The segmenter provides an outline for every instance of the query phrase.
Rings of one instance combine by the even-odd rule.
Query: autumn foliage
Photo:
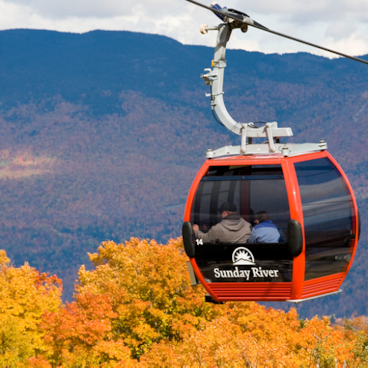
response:
[[[12,367],[35,356],[47,355],[51,348],[45,339],[46,334],[41,327],[45,311],[55,312],[60,309],[62,292],[61,281],[56,276],[50,277],[46,274],[42,274],[27,264],[19,268],[14,268],[9,265],[10,260],[6,256],[5,251],[0,251],[0,367]]]
[[[0,366],[31,367],[259,367],[363,367],[368,365],[368,322],[363,316],[332,325],[328,317],[300,321],[294,307],[287,313],[250,302],[215,305],[204,302],[204,291],[201,285],[193,288],[189,285],[181,239],[170,240],[166,246],[155,242],[133,238],[128,242],[119,245],[109,241],[103,243],[96,254],[88,254],[94,268],[89,271],[83,265],[80,269],[74,301],[65,305],[61,304],[62,282],[55,276],[41,274],[27,264],[19,268],[12,267],[4,251],[0,253]]]

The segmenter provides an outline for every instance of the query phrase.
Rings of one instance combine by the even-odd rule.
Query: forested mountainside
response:
[[[204,160],[204,151],[239,141],[214,121],[205,93],[209,89],[199,77],[205,67],[209,67],[213,54],[213,48],[183,45],[167,37],[129,32],[96,31],[83,34],[75,34],[29,30],[0,31],[0,245],[18,266],[26,261],[41,271],[55,273],[63,279],[66,298],[70,300],[79,265],[89,262],[86,253],[95,251],[101,241],[108,239],[119,242],[135,237],[155,239],[161,243],[180,235],[185,199],[193,178]],[[317,314],[351,315],[354,311],[367,315],[368,297],[364,281],[367,275],[367,210],[368,185],[366,152],[368,88],[367,67],[349,60],[332,60],[304,53],[280,55],[230,50],[227,55],[228,64],[225,82],[225,100],[230,112],[238,121],[245,122],[260,120],[278,121],[279,125],[292,127],[298,142],[317,142],[322,138],[326,140],[330,151],[348,174],[357,195],[363,227],[357,256],[341,295],[304,303],[297,308],[302,317]]]

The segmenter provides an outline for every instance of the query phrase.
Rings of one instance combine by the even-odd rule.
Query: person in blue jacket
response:
[[[255,214],[254,221],[255,225],[252,230],[251,234],[248,240],[248,243],[271,243],[286,242],[285,236],[281,229],[278,228],[274,225],[266,211],[260,211]]]

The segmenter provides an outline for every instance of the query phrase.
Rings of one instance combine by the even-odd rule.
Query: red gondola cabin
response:
[[[285,157],[281,155],[255,156],[234,156],[207,160],[195,178],[188,196],[184,219],[183,232],[185,247],[197,280],[201,282],[211,296],[216,301],[299,301],[338,292],[339,288],[347,274],[353,261],[358,240],[359,229],[358,212],[354,195],[347,178],[337,163],[326,150],[292,157]],[[192,224],[198,224],[201,231],[206,232],[212,226],[221,221],[218,209],[225,202],[233,202],[237,207],[239,214],[247,221],[253,224],[253,215],[259,211],[267,211],[273,222],[286,236],[286,243],[205,244],[197,245],[192,234]]]
[[[209,30],[218,32],[212,68],[207,68],[201,76],[210,87],[211,108],[217,121],[232,132],[241,136],[241,146],[226,146],[214,151],[206,151],[207,160],[197,175],[190,190],[184,215],[183,238],[186,252],[190,259],[189,269],[193,283],[201,282],[210,295],[209,301],[290,301],[297,302],[311,298],[337,293],[353,262],[359,236],[359,215],[353,192],[347,178],[337,163],[326,150],[328,145],[322,140],[317,144],[281,143],[280,138],[293,136],[291,128],[278,127],[277,122],[259,122],[241,123],[234,120],[227,111],[223,98],[223,88],[226,47],[232,32],[236,29],[246,32],[249,26],[335,53],[366,64],[366,61],[315,45],[271,30],[254,21],[246,14],[234,9],[223,8],[215,2],[209,7],[192,0],[187,0],[211,11],[221,19],[222,23],[214,27],[202,24],[200,30],[205,35]],[[254,213],[265,211],[282,234],[276,243],[223,243],[205,244],[202,238],[194,239],[192,227],[196,223],[203,234],[221,220],[220,207],[229,201],[243,219],[254,226]],[[263,143],[255,142],[264,139]]]

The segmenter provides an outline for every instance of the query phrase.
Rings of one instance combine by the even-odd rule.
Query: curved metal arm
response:
[[[218,34],[214,57],[212,64],[213,69],[204,69],[209,73],[200,75],[206,82],[207,85],[211,85],[211,107],[215,112],[219,120],[229,130],[234,133],[242,136],[242,152],[246,153],[246,138],[259,138],[263,137],[268,138],[271,152],[275,152],[275,148],[273,145],[273,137],[288,137],[293,135],[291,128],[278,128],[277,123],[276,122],[266,123],[264,127],[256,128],[253,123],[249,123],[245,124],[236,122],[230,115],[225,106],[223,96],[224,69],[226,66],[225,54],[226,56],[226,46],[232,31],[231,27],[228,23],[224,23],[216,27],[203,27],[203,29],[214,29],[218,30]]]
[[[211,106],[221,123],[232,132],[241,136],[241,146],[226,146],[214,151],[210,149],[207,150],[206,157],[211,158],[230,155],[275,154],[282,154],[283,156],[298,155],[307,152],[321,151],[327,149],[327,145],[324,141],[320,141],[319,144],[305,144],[301,145],[280,143],[279,138],[293,136],[292,129],[288,127],[278,127],[277,122],[266,122],[264,126],[258,128],[256,123],[238,123],[229,114],[224,104],[223,95],[224,68],[226,67],[226,45],[230,38],[233,29],[239,28],[246,33],[248,25],[299,41],[300,40],[271,31],[253,20],[246,14],[233,9],[222,8],[217,4],[216,9],[214,4],[208,7],[193,0],[186,0],[213,11],[225,22],[213,28],[202,23],[200,30],[202,34],[206,34],[210,30],[217,30],[218,34],[214,57],[212,64],[212,68],[204,69],[208,73],[200,75],[211,88],[211,93],[206,95],[211,97]],[[253,144],[253,138],[268,138],[263,144]],[[368,62],[352,57],[349,58],[366,63]],[[318,46],[307,43],[312,46]],[[348,57],[350,57],[343,54],[339,54]]]
[[[209,73],[200,75],[206,82],[206,84],[211,85],[211,105],[219,119],[225,127],[236,134],[241,135],[242,125],[233,119],[228,112],[225,106],[223,98],[223,93],[224,69],[226,66],[225,54],[226,56],[226,46],[231,34],[231,30],[227,22],[218,26],[218,34],[213,63],[213,69],[204,69]]]

